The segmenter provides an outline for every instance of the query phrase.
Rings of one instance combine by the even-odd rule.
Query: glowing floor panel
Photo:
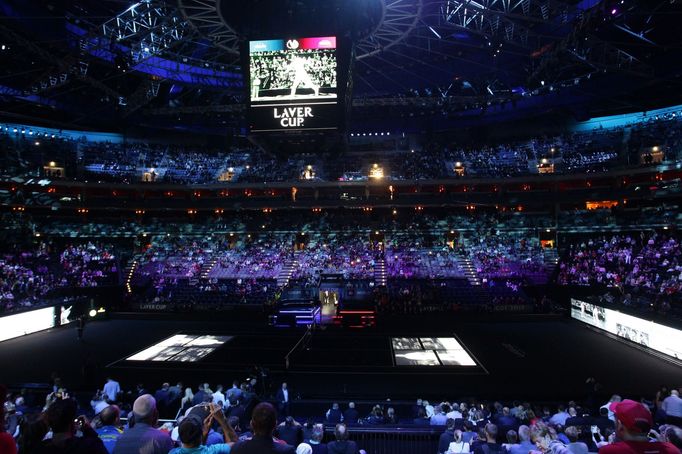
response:
[[[452,337],[400,337],[396,338],[392,338],[392,343],[395,366],[476,366],[477,364],[471,356],[456,338]]]
[[[195,362],[200,360],[233,338],[230,336],[196,335],[177,334],[166,339],[126,358],[127,361],[185,362]]]

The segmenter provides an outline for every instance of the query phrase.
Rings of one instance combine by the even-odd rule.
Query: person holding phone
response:
[[[653,425],[653,419],[649,410],[641,403],[626,399],[619,402],[612,402],[609,408],[616,418],[616,442],[600,447],[599,454],[680,454],[680,450],[669,442],[650,441],[649,434]]]
[[[108,454],[107,450],[95,431],[89,424],[85,416],[76,417],[77,407],[75,400],[68,398],[58,399],[50,405],[46,412],[47,422],[53,433],[52,438],[44,441],[41,447],[36,450],[34,454],[59,454],[63,453],[76,454]],[[83,436],[77,436],[79,431]]]

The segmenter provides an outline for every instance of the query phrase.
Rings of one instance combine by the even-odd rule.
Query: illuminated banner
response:
[[[637,317],[571,298],[571,316],[575,319],[596,327],[619,337],[636,343],[642,346],[659,352],[677,359],[682,359],[682,331]]]
[[[55,308],[51,307],[44,308],[18,314],[5,316],[0,318],[0,341],[11,339],[55,327]]]
[[[337,76],[336,37],[313,37],[252,41],[248,44],[250,60],[249,69],[250,128],[253,132],[337,129],[337,105],[338,101]]]

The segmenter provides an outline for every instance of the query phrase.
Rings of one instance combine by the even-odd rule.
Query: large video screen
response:
[[[682,331],[637,317],[575,299],[571,299],[571,316],[575,319],[596,327],[619,337],[623,338],[677,359],[682,359]]]
[[[55,327],[55,310],[52,306],[42,309],[6,316],[0,318],[0,341],[11,339]]]
[[[338,125],[337,116],[337,70],[336,37],[312,37],[253,41],[249,42],[249,74],[250,124],[252,132],[336,129]]]

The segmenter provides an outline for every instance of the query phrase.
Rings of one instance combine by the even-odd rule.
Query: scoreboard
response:
[[[274,132],[316,130],[334,130],[338,128],[338,118],[337,49],[336,36],[327,37],[295,38],[249,41],[249,122],[251,132]]]

